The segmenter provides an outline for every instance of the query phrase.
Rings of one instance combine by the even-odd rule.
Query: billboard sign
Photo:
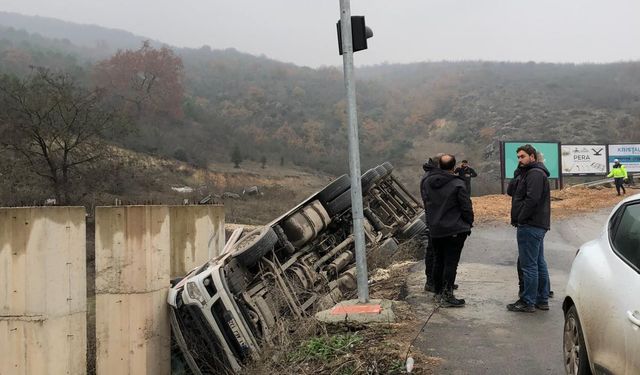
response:
[[[516,151],[521,145],[528,144],[532,145],[536,150],[538,154],[537,161],[544,163],[545,167],[549,170],[550,174],[549,178],[560,179],[560,143],[556,142],[540,142],[518,141],[505,141],[503,153],[504,157],[503,168],[504,177],[510,179],[514,177],[514,172],[518,166],[517,154]]]
[[[613,166],[615,158],[619,160],[621,164],[623,164],[628,172],[640,172],[640,144],[610,144],[609,147],[608,159],[609,169]]]
[[[606,145],[562,145],[561,148],[562,175],[607,175],[607,163]]]

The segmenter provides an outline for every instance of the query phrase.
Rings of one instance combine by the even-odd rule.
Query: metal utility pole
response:
[[[353,56],[353,47],[350,4],[350,0],[340,0],[342,49],[343,53],[344,78],[346,91],[348,122],[349,154],[349,162],[351,181],[351,195],[355,252],[357,276],[358,298],[360,303],[369,303],[368,276],[365,248],[365,241],[363,223],[364,218],[363,211],[361,181],[357,116],[356,105],[356,95]]]

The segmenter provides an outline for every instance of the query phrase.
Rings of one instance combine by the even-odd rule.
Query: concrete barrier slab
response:
[[[27,207],[23,208],[0,208],[0,374],[82,374],[86,372],[86,252],[85,211],[83,207]]]

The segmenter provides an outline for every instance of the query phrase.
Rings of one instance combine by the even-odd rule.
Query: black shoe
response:
[[[523,300],[519,300],[514,303],[510,304],[507,305],[507,309],[510,311],[515,312],[524,312],[531,313],[535,312],[535,308],[534,305],[530,305],[526,304]]]
[[[424,286],[424,291],[427,292],[435,292],[435,288],[434,284],[427,281]]]
[[[549,291],[549,293],[548,297],[550,298],[554,298],[554,293],[553,291]]]
[[[457,290],[459,286],[457,285],[459,284],[454,284],[453,286],[453,290]]]
[[[534,305],[537,309],[546,311],[549,310],[549,304],[547,303],[537,303]]]
[[[440,301],[441,306],[446,308],[453,307],[464,307],[464,306],[466,302],[464,299],[459,299],[454,296],[452,292],[445,292],[442,296],[441,303]]]

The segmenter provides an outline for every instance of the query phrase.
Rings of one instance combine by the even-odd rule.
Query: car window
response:
[[[640,204],[633,204],[625,207],[617,223],[617,227],[613,236],[612,242],[615,250],[618,255],[640,272]]]

